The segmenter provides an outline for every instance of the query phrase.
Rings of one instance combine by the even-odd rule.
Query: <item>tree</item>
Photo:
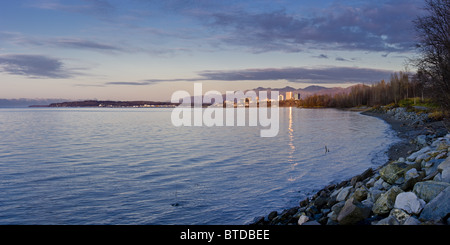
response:
[[[443,108],[450,109],[450,0],[426,0],[426,7],[427,15],[422,17],[418,17],[414,22],[418,36],[419,41],[417,45],[420,52],[420,56],[416,60],[415,64],[417,67],[425,86],[431,88],[435,99]]]

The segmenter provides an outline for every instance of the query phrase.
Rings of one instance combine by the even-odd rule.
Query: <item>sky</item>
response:
[[[221,92],[250,89],[260,87],[281,88],[287,86],[302,88],[312,85],[331,87],[346,87],[358,83],[370,84],[384,79],[389,80],[391,73],[414,69],[407,65],[407,60],[415,55],[415,34],[413,20],[423,13],[424,0],[384,0],[380,1],[342,0],[255,0],[249,1],[177,0],[0,0],[0,98],[8,99],[19,98],[53,98],[73,100],[88,99],[111,100],[143,100],[168,101],[174,91],[183,90],[193,93],[193,83],[202,83],[204,92],[214,90]]]

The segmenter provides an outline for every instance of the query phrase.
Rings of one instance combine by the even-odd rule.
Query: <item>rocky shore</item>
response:
[[[345,181],[327,186],[319,191],[314,195],[300,201],[298,206],[278,212],[274,211],[265,216],[256,218],[252,225],[419,225],[423,224],[436,225],[450,225],[450,134],[447,128],[449,123],[445,121],[432,121],[423,113],[408,112],[403,108],[395,108],[388,110],[373,110],[365,112],[363,114],[380,118],[386,121],[395,130],[402,141],[392,146],[388,152],[389,162],[376,169],[369,168],[359,175]]]

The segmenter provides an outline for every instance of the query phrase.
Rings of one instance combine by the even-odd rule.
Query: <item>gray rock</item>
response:
[[[420,221],[415,218],[411,216],[408,218],[407,218],[403,224],[404,225],[420,225]]]
[[[437,173],[435,177],[434,176],[433,181],[442,182],[442,177],[441,173]]]
[[[374,204],[372,211],[376,214],[382,215],[385,214],[389,213],[390,211],[394,206],[397,195],[403,192],[399,187],[395,186],[394,186],[386,192],[382,194],[381,195]]]
[[[337,196],[336,199],[337,202],[344,201],[346,200],[350,193],[350,189],[353,187],[351,186],[347,187],[346,187],[341,190]]]
[[[407,161],[409,161],[414,162],[418,156],[423,154],[429,151],[431,151],[431,148],[428,146],[425,147],[420,150],[416,152],[411,154],[411,155],[407,157]]]
[[[416,168],[412,168],[406,172],[405,175],[405,181],[406,181],[412,178],[417,178],[419,176],[418,172]]]
[[[273,212],[269,213],[268,218],[269,221],[273,220],[274,218],[278,216],[278,212],[276,211],[271,211]]]
[[[368,191],[365,187],[361,187],[357,189],[356,189],[352,196],[355,200],[360,202],[366,199],[368,195]]]
[[[381,220],[377,222],[373,222],[372,225],[400,225],[398,221],[397,221],[395,217],[391,216],[388,216],[388,217]]]
[[[443,159],[447,157],[447,153],[445,152],[443,152],[439,154],[434,158],[439,159]]]
[[[435,220],[444,218],[448,214],[450,213],[450,187],[448,187],[442,191],[433,199],[425,206],[420,216],[420,219],[427,220]]]
[[[426,168],[424,168],[427,176],[436,171],[439,171],[438,168],[439,165],[445,160],[441,159],[433,159],[426,163],[424,164],[430,166]]]
[[[450,186],[450,184],[445,182],[427,181],[423,181],[425,182],[419,182],[414,185],[413,191],[417,196],[418,197],[422,199],[427,203],[437,196],[440,192]]]
[[[380,190],[383,189],[383,185],[384,181],[382,178],[379,178],[378,180],[374,182],[373,188],[376,189]]]
[[[367,180],[366,187],[369,188],[373,187],[376,180],[374,179],[376,178],[371,178],[368,182]]]
[[[359,202],[354,200],[354,198],[349,198],[345,203],[344,207],[341,210],[338,215],[337,220],[341,225],[352,225],[369,217],[370,215],[370,209],[363,205]]]
[[[394,163],[390,163],[385,166],[379,171],[381,178],[385,181],[390,184],[395,184],[398,178],[402,177],[405,173],[411,169],[416,167],[416,164],[409,164],[398,162],[392,162]]]
[[[374,204],[378,199],[384,192],[378,189],[370,188],[369,191],[368,195],[368,199],[370,199]]]
[[[310,221],[309,221],[303,224],[305,226],[309,226],[313,225],[313,226],[317,225],[321,225],[318,221],[314,220]]]
[[[371,210],[372,210],[374,204],[371,200],[367,199],[366,199],[361,202],[364,206],[365,206]]]
[[[422,145],[426,145],[427,143],[426,139],[426,135],[419,135],[419,137],[418,135],[416,139],[417,143],[417,144]]]
[[[404,224],[404,223],[411,215],[407,213],[403,210],[395,208],[393,209],[392,209],[389,215],[390,216],[394,217],[398,222],[400,225]]]
[[[395,201],[394,208],[403,210],[408,213],[411,214],[419,214],[425,205],[425,201],[422,201],[424,200],[418,198],[413,192],[405,192],[398,194]]]
[[[446,160],[438,165],[437,170],[441,172],[441,181],[445,182],[450,183],[450,158],[449,156]]]

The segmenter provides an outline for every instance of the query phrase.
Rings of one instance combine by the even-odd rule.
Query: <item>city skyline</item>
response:
[[[230,90],[244,90],[259,87],[286,87],[304,88],[311,85],[330,87],[346,87],[359,83],[371,84],[390,77],[391,73],[404,70],[406,59],[414,57],[415,34],[412,21],[421,14],[424,1],[342,1],[338,0],[304,1],[186,1],[172,0],[168,1],[134,0],[130,1],[104,0],[63,1],[53,0],[42,0],[34,1],[22,0],[18,1],[1,1],[0,6],[0,81],[1,85],[0,98],[58,98],[69,99],[154,100],[167,101],[175,90],[193,90],[193,82],[202,82],[205,90],[217,90],[223,93]]]

